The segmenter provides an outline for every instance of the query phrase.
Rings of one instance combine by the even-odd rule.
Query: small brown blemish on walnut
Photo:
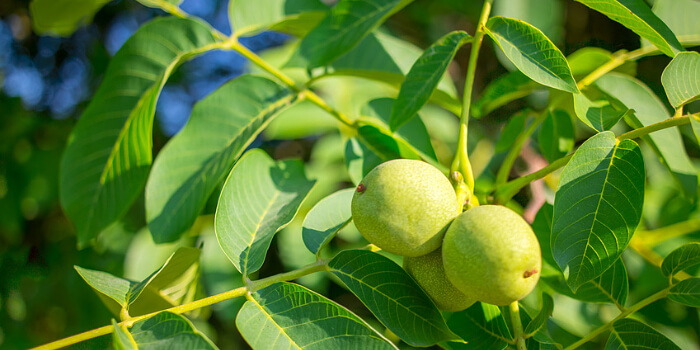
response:
[[[536,269],[531,269],[533,270],[525,271],[523,274],[523,278],[527,278],[537,273],[539,271]]]
[[[356,189],[357,192],[359,193],[363,193],[366,189],[366,188],[363,184],[359,184]]]

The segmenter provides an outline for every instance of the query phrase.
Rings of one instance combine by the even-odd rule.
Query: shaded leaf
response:
[[[700,52],[680,52],[669,64],[664,70],[661,77],[661,81],[663,85],[670,103],[676,108],[678,108],[693,101],[700,99]]]
[[[543,87],[519,71],[514,71],[501,76],[487,85],[478,99],[472,103],[471,113],[474,118],[480,118],[488,114],[494,110],[512,101],[529,95],[539,89],[543,89]]]
[[[696,42],[700,37],[700,23],[697,19],[697,13],[700,13],[700,2],[693,0],[654,0],[652,11],[671,29],[678,39],[682,41],[693,38]],[[642,39],[642,47],[652,45],[647,40]]]
[[[670,115],[663,103],[646,85],[632,77],[617,73],[608,73],[596,81],[596,86],[604,92],[624,104],[626,108],[634,110],[634,114],[627,114],[625,119],[632,128],[641,128],[668,119]],[[687,198],[696,198],[698,182],[697,171],[688,156],[682,141],[681,134],[677,128],[669,128],[655,132],[641,138],[648,143],[661,158],[673,177],[679,183]]]
[[[170,17],[154,20],[143,26],[124,44],[111,61],[99,88],[73,130],[61,162],[60,197],[63,208],[77,229],[79,246],[85,246],[101,231],[124,214],[142,190],[147,178],[152,159],[152,127],[156,101],[163,85],[176,66],[185,59],[199,53],[207,51],[215,39],[207,25],[193,20]]]
[[[681,271],[700,264],[700,243],[696,242],[692,242],[683,245],[669,254],[662,262],[661,269],[664,275],[668,277],[672,276]]]
[[[402,84],[397,98],[391,111],[390,124],[391,131],[395,131],[412,119],[429,99],[438,85],[448,66],[456,54],[457,50],[472,38],[464,31],[454,31],[444,36],[428,47],[413,65]]]
[[[393,344],[379,334],[360,318],[345,308],[326,298],[299,285],[288,283],[277,283],[251,294],[252,299],[246,302],[237,317],[236,324],[244,339],[255,349],[280,349],[284,348],[299,349],[397,349]]]
[[[215,229],[220,246],[229,259],[244,276],[257,271],[262,265],[274,234],[289,223],[316,182],[306,178],[302,162],[298,160],[285,160],[276,162],[260,149],[254,149],[247,152],[233,168],[224,184],[219,200],[215,216]]]
[[[579,92],[565,57],[553,43],[538,29],[522,21],[503,17],[492,17],[487,21],[488,34],[499,46],[518,69],[533,80],[541,84],[557,89],[573,93]]]
[[[700,117],[694,116],[696,115],[691,115],[690,118],[690,123],[692,127],[693,133],[695,134],[697,143],[700,144]]]
[[[326,17],[302,39],[297,50],[291,58],[288,65],[312,68],[326,65],[351,49],[356,45],[368,34],[375,29],[388,17],[408,4],[412,0],[341,0],[334,6]]]
[[[618,110],[611,105],[610,102],[604,99],[592,101],[582,93],[574,95],[574,109],[578,118],[590,127],[599,132],[611,129],[624,115],[625,111]]]
[[[353,184],[358,184],[364,177],[368,173],[375,167],[385,161],[384,160],[358,140],[358,137],[351,137],[346,142],[344,152],[345,163],[348,170],[348,173]]]
[[[606,345],[605,350],[616,350],[620,349],[633,350],[644,350],[648,349],[667,350],[681,350],[673,342],[649,326],[639,321],[628,319],[620,319],[614,323]]]
[[[494,148],[495,152],[500,153],[509,151],[513,146],[518,136],[526,129],[527,121],[530,111],[526,111],[516,114],[509,119],[504,127]]]
[[[91,23],[95,13],[112,0],[32,0],[29,6],[31,17],[31,22],[34,30],[37,34],[44,35],[50,35],[66,37],[75,32],[79,27]]]
[[[435,305],[425,293],[407,273],[398,265],[386,257],[373,252],[362,250],[347,250],[340,253],[328,263],[329,271],[341,280],[385,326],[407,343],[414,346],[427,346],[435,344],[441,341],[455,339]]]
[[[160,243],[174,241],[190,228],[213,192],[225,178],[234,163],[256,137],[278,113],[297,99],[296,94],[272,81],[261,77],[245,75],[230,81],[196,104],[187,125],[165,146],[156,159],[146,187],[146,208],[150,231],[155,242]]]
[[[612,266],[626,248],[641,219],[641,212],[644,196],[645,171],[641,152],[637,144],[631,140],[625,140],[618,142],[612,132],[602,132],[592,137],[582,144],[562,172],[555,198],[551,244],[554,257],[564,273],[568,284],[574,292],[583,284],[596,278]]]
[[[614,58],[613,54],[606,50],[595,47],[584,47],[567,56],[567,60],[571,69],[572,73],[575,77],[583,77],[591,73]],[[629,75],[636,75],[636,61],[627,61],[613,70],[613,71]]]
[[[629,284],[628,275],[622,259],[618,259],[615,263],[600,276],[593,280],[585,283],[578,288],[576,292],[572,292],[561,274],[557,268],[557,274],[542,275],[541,280],[543,281],[558,293],[563,294],[580,301],[598,303],[610,303],[614,304],[620,309],[624,309],[629,292]]]
[[[215,349],[219,349],[207,337],[195,329],[191,322],[184,317],[170,312],[162,312],[150,318],[135,323],[130,332],[137,345],[139,350],[161,350],[196,349],[200,350]]]
[[[529,322],[525,328],[524,333],[527,334],[534,334],[540,330],[546,324],[547,320],[552,314],[554,306],[553,299],[549,294],[543,293],[543,304],[541,309],[539,313]]]
[[[112,333],[112,340],[113,346],[115,350],[137,350],[138,346],[132,338],[127,328],[119,325],[113,318],[112,320],[112,326],[114,327],[114,331]]]
[[[555,110],[553,111],[547,111],[547,115],[540,128],[538,135],[538,143],[543,156],[550,163],[568,154],[574,148],[575,134],[574,125],[571,118],[568,113],[562,110]]]
[[[447,322],[451,329],[467,343],[449,342],[448,344],[449,349],[462,350],[475,350],[486,349],[501,350],[506,348],[512,338],[506,322],[498,306],[477,302],[469,308],[465,310],[451,314]]]
[[[251,35],[269,29],[299,35],[304,35],[319,23],[328,12],[329,8],[318,0],[259,0],[255,1],[239,0],[231,0],[229,4],[228,13],[235,35],[242,36]]]
[[[334,238],[338,231],[347,225],[350,221],[352,217],[351,210],[351,202],[356,188],[348,188],[336,192],[326,197],[317,203],[309,212],[306,216],[303,223],[302,236],[306,247],[313,253],[318,255],[323,247]]]
[[[669,292],[668,297],[669,299],[682,304],[696,308],[700,307],[700,278],[690,278],[680,282],[672,287]]]
[[[643,0],[575,0],[593,9],[604,14],[611,19],[623,25],[640,36],[648,40],[668,56],[674,57],[676,53],[683,50],[682,46],[678,41],[674,34],[662,20],[657,17]]]

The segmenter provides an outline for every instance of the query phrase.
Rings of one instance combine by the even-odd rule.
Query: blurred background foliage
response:
[[[34,34],[27,0],[4,0],[0,1],[0,246],[0,349],[23,349],[110,323],[112,316],[73,269],[73,264],[139,280],[160,266],[178,246],[202,246],[199,296],[215,294],[241,285],[240,275],[221,252],[213,232],[212,217],[217,194],[191,231],[177,243],[155,246],[145,226],[143,199],[138,200],[127,216],[102,233],[94,247],[77,251],[74,228],[64,215],[58,201],[59,161],[71,130],[101,80],[110,58],[140,25],[164,13],[128,0],[113,0],[97,13],[92,23],[65,39]],[[307,175],[320,181],[295,220],[277,236],[259,276],[263,277],[305,265],[315,258],[302,246],[300,218],[321,198],[350,184],[343,158],[343,140],[333,120],[314,107],[304,105],[284,113],[252,145],[267,150],[274,158],[301,157],[307,162]],[[542,29],[567,55],[589,45],[611,51],[638,49],[640,39],[624,27],[572,0],[495,0],[494,14],[521,18]],[[157,105],[154,152],[183,127],[194,104],[228,80],[252,69],[244,58],[233,52],[215,51],[199,57],[181,66],[164,88]],[[389,19],[383,30],[423,48],[451,30],[464,29],[473,33],[482,1],[446,0],[417,0]],[[699,217],[697,206],[680,196],[655,156],[647,159],[650,184],[643,227],[652,229]],[[474,168],[488,184],[490,160],[505,155],[497,149],[497,135],[510,116],[527,106],[544,107],[547,93],[512,102],[473,124],[470,139]],[[582,303],[563,297],[556,299],[553,330],[556,339],[566,344],[614,316],[616,308]],[[698,350],[698,310],[663,300],[640,311],[658,328],[684,348]],[[320,92],[339,109],[355,116],[368,97],[396,96],[396,89],[358,78],[331,78],[318,85]],[[224,349],[247,348],[234,326],[235,315],[243,299],[221,303],[194,315],[195,325]],[[632,251],[624,255],[630,276],[632,302],[662,288],[665,281],[658,269],[650,266]],[[422,112],[432,115],[428,127],[440,159],[447,163],[456,142],[457,118],[439,108],[427,108]],[[228,0],[184,0],[182,9],[202,18],[224,33],[230,33],[227,15]],[[305,277],[301,282],[357,312],[362,317],[371,318],[371,314],[353,296],[320,274]],[[487,40],[479,61],[475,89],[477,96],[489,82],[511,70]],[[270,32],[242,39],[243,44],[270,61],[280,60],[291,37]],[[655,55],[638,61],[636,76],[663,97],[659,76],[671,58]],[[345,228],[329,249],[334,250],[364,245],[361,236],[351,227]],[[469,49],[461,50],[449,71],[460,91]],[[665,242],[655,249],[662,257],[685,241],[700,238],[699,223],[693,234]],[[107,336],[73,346],[77,349],[107,348],[110,342]],[[693,142],[685,142],[690,154],[696,159],[700,152]],[[529,192],[516,198],[523,207],[531,200]],[[523,172],[531,165],[524,161],[516,167]]]

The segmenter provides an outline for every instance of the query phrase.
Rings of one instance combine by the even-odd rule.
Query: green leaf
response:
[[[112,0],[32,0],[29,6],[31,15],[31,22],[34,30],[37,34],[67,37],[76,31],[79,27],[91,23],[95,13]]]
[[[582,144],[562,172],[555,198],[551,244],[554,257],[564,273],[568,284],[574,292],[583,284],[596,278],[612,266],[626,248],[640,221],[644,196],[645,171],[641,152],[637,144],[631,140],[625,140],[618,142],[612,132],[602,132],[592,137]]]
[[[139,350],[176,350],[197,349],[199,350],[218,349],[207,337],[195,329],[191,322],[184,317],[170,312],[161,312],[154,316],[144,320],[135,323],[130,332],[137,345]]]
[[[268,29],[303,36],[320,22],[328,12],[329,8],[318,0],[259,0],[255,1],[239,0],[230,0],[228,12],[235,35],[244,36],[252,35]]]
[[[427,130],[422,118],[412,118],[392,133],[389,127],[392,109],[395,104],[395,100],[390,98],[379,98],[370,101],[360,109],[363,116],[375,117],[371,121],[371,125],[377,128],[385,134],[393,137],[399,146],[406,144],[407,150],[403,151],[399,150],[402,156],[409,157],[413,157],[416,153],[423,159],[438,167],[440,167]],[[369,124],[370,120],[362,119]]]
[[[345,163],[350,177],[353,184],[358,184],[364,177],[368,173],[375,167],[385,161],[362,143],[361,143],[357,137],[351,137],[346,142],[344,152]]]
[[[351,221],[351,201],[356,188],[348,188],[336,192],[326,197],[317,203],[309,212],[305,218],[303,223],[302,236],[306,247],[313,253],[318,255],[321,249],[333,239],[339,230],[346,226]]]
[[[667,350],[679,350],[681,349],[666,337],[647,325],[639,321],[628,319],[620,319],[614,323],[606,345],[605,350],[617,350],[621,349],[630,350],[644,350],[648,349]]]
[[[571,118],[568,113],[562,110],[549,110],[547,116],[543,122],[538,134],[538,143],[542,154],[550,163],[566,155],[573,149],[575,141],[575,134],[574,125]]]
[[[693,133],[695,134],[696,138],[698,144],[700,144],[700,118],[694,115],[690,115],[690,123],[692,127]]]
[[[697,41],[700,37],[700,23],[697,19],[696,14],[700,12],[700,2],[693,0],[654,0],[652,11],[665,23],[666,23],[676,36],[682,41],[690,39]],[[651,45],[648,41],[643,39],[642,42],[643,47]]]
[[[167,289],[171,292],[176,292],[188,287],[193,280],[186,278],[187,272],[196,266],[199,260],[200,250],[195,248],[181,247],[169,257],[162,267],[140,282],[120,278],[105,272],[86,269],[78,266],[74,266],[76,270],[87,283],[97,292],[109,298],[119,306],[110,305],[109,300],[104,300],[107,305],[113,312],[125,309],[130,311],[131,317],[161,310],[165,308],[177,305],[173,300],[168,297],[168,293],[162,292]]]
[[[428,100],[433,93],[459,48],[472,38],[464,31],[454,31],[442,37],[427,49],[423,53],[413,65],[401,86],[398,97],[394,103],[390,119],[390,127],[393,132],[413,118]]]
[[[360,318],[345,308],[326,298],[301,286],[290,283],[277,283],[251,294],[252,298],[244,304],[237,317],[236,324],[242,336],[253,349],[359,349],[397,349],[392,343],[379,334]]]
[[[619,309],[623,309],[629,293],[629,284],[627,271],[622,259],[619,259],[599,277],[582,285],[574,292],[567,286],[566,282],[560,272],[554,275],[542,275],[541,279],[548,285],[558,293],[563,294],[580,301],[596,303],[611,303],[616,305]]]
[[[333,7],[328,15],[313,29],[303,38],[297,50],[290,59],[289,65],[299,65],[309,68],[324,66],[331,62],[357,45],[364,37],[375,29],[387,18],[411,2],[413,0],[341,0]]]
[[[362,250],[345,250],[328,263],[329,271],[341,280],[385,326],[407,343],[414,346],[429,346],[445,340],[455,339],[435,305],[425,293],[407,273],[398,265],[386,257],[373,252]]]
[[[364,78],[383,82],[399,88],[413,65],[423,53],[421,49],[408,42],[380,32],[375,32],[368,35],[354,48],[331,64],[326,75],[358,76]],[[430,101],[439,105],[458,115],[461,109],[461,103],[457,98],[457,91],[448,73],[441,78],[435,91],[430,97]]]
[[[637,34],[641,37],[647,39],[665,54],[671,57],[675,56],[677,52],[683,51],[683,48],[674,34],[662,20],[657,17],[643,0],[575,0],[593,9],[604,14],[611,19],[623,25]]]
[[[518,69],[533,80],[541,84],[557,89],[573,93],[579,92],[565,57],[553,43],[538,29],[522,21],[503,17],[491,17],[486,24],[488,34],[499,46]]]
[[[669,299],[682,304],[696,308],[700,307],[700,278],[690,278],[680,282],[671,288],[668,295]]]
[[[61,162],[60,199],[65,212],[77,228],[79,247],[85,246],[101,231],[124,214],[142,190],[147,178],[152,159],[152,134],[153,118],[156,101],[163,85],[176,66],[186,58],[208,50],[215,40],[207,25],[193,20],[169,17],[154,20],[143,26],[124,44],[111,61],[100,86],[73,130]]]
[[[610,102],[604,99],[592,101],[582,93],[574,94],[574,109],[578,118],[590,127],[599,132],[611,129],[624,115],[625,111],[618,110],[611,105]]]
[[[510,102],[529,95],[538,89],[542,89],[541,85],[535,82],[519,71],[514,71],[501,76],[489,83],[483,91],[481,96],[472,104],[471,111],[473,117],[478,119],[488,114],[494,110]]]
[[[629,114],[624,118],[632,128],[641,128],[668,119],[670,115],[663,103],[646,85],[632,77],[617,73],[609,73],[598,79],[595,84],[605,93],[624,104],[626,108],[634,110],[634,114]],[[686,152],[679,130],[675,128],[667,128],[650,134],[641,138],[650,145],[661,158],[664,165],[668,168],[674,179],[678,182],[687,198],[695,198],[697,194],[698,179],[697,172]]]
[[[113,345],[115,350],[138,350],[138,346],[133,339],[130,334],[128,330],[125,326],[121,326],[112,318],[112,325],[114,328],[112,335]]]
[[[451,314],[447,322],[451,329],[467,343],[462,343],[452,342],[448,343],[449,349],[462,350],[478,350],[482,349],[499,350],[505,349],[512,338],[506,322],[502,313],[498,306],[478,302],[466,310]]]
[[[700,99],[700,53],[690,52],[682,52],[676,55],[676,56],[663,71],[661,79],[663,85],[670,103],[676,108],[678,108],[693,101]]]
[[[511,117],[507,122],[499,136],[499,138],[493,150],[497,153],[506,152],[513,146],[517,138],[525,129],[527,125],[527,121],[530,111],[526,110]]]
[[[526,334],[534,334],[540,330],[546,323],[548,318],[552,315],[554,305],[552,297],[548,294],[544,293],[543,296],[543,303],[542,307],[540,311],[527,325],[524,332]]]
[[[247,152],[232,169],[225,183],[220,196],[215,216],[215,229],[220,246],[229,259],[245,277],[261,267],[274,234],[293,219],[301,204],[316,182],[306,178],[302,162],[298,160],[285,160],[276,162],[260,149],[254,149]]]
[[[700,243],[696,242],[691,242],[680,247],[669,254],[663,261],[661,267],[662,271],[665,276],[670,277],[681,271],[700,264]]]
[[[187,125],[165,146],[156,159],[146,187],[146,208],[150,231],[156,243],[170,242],[178,239],[182,233],[191,227],[212,193],[222,182],[234,163],[256,137],[278,113],[297,99],[297,95],[290,90],[266,78],[248,75],[244,75],[227,83],[196,104]]]

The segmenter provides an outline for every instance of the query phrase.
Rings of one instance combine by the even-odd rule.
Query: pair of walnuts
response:
[[[494,205],[478,206],[463,212],[450,181],[436,168],[424,162],[415,160],[398,159],[382,163],[368,173],[358,186],[352,201],[352,214],[356,227],[368,241],[388,252],[404,256],[404,268],[433,300],[440,309],[447,311],[457,311],[465,309],[477,301],[498,305],[506,305],[523,298],[533,290],[538,281],[541,269],[541,255],[539,243],[532,229],[522,217],[506,207]]]

